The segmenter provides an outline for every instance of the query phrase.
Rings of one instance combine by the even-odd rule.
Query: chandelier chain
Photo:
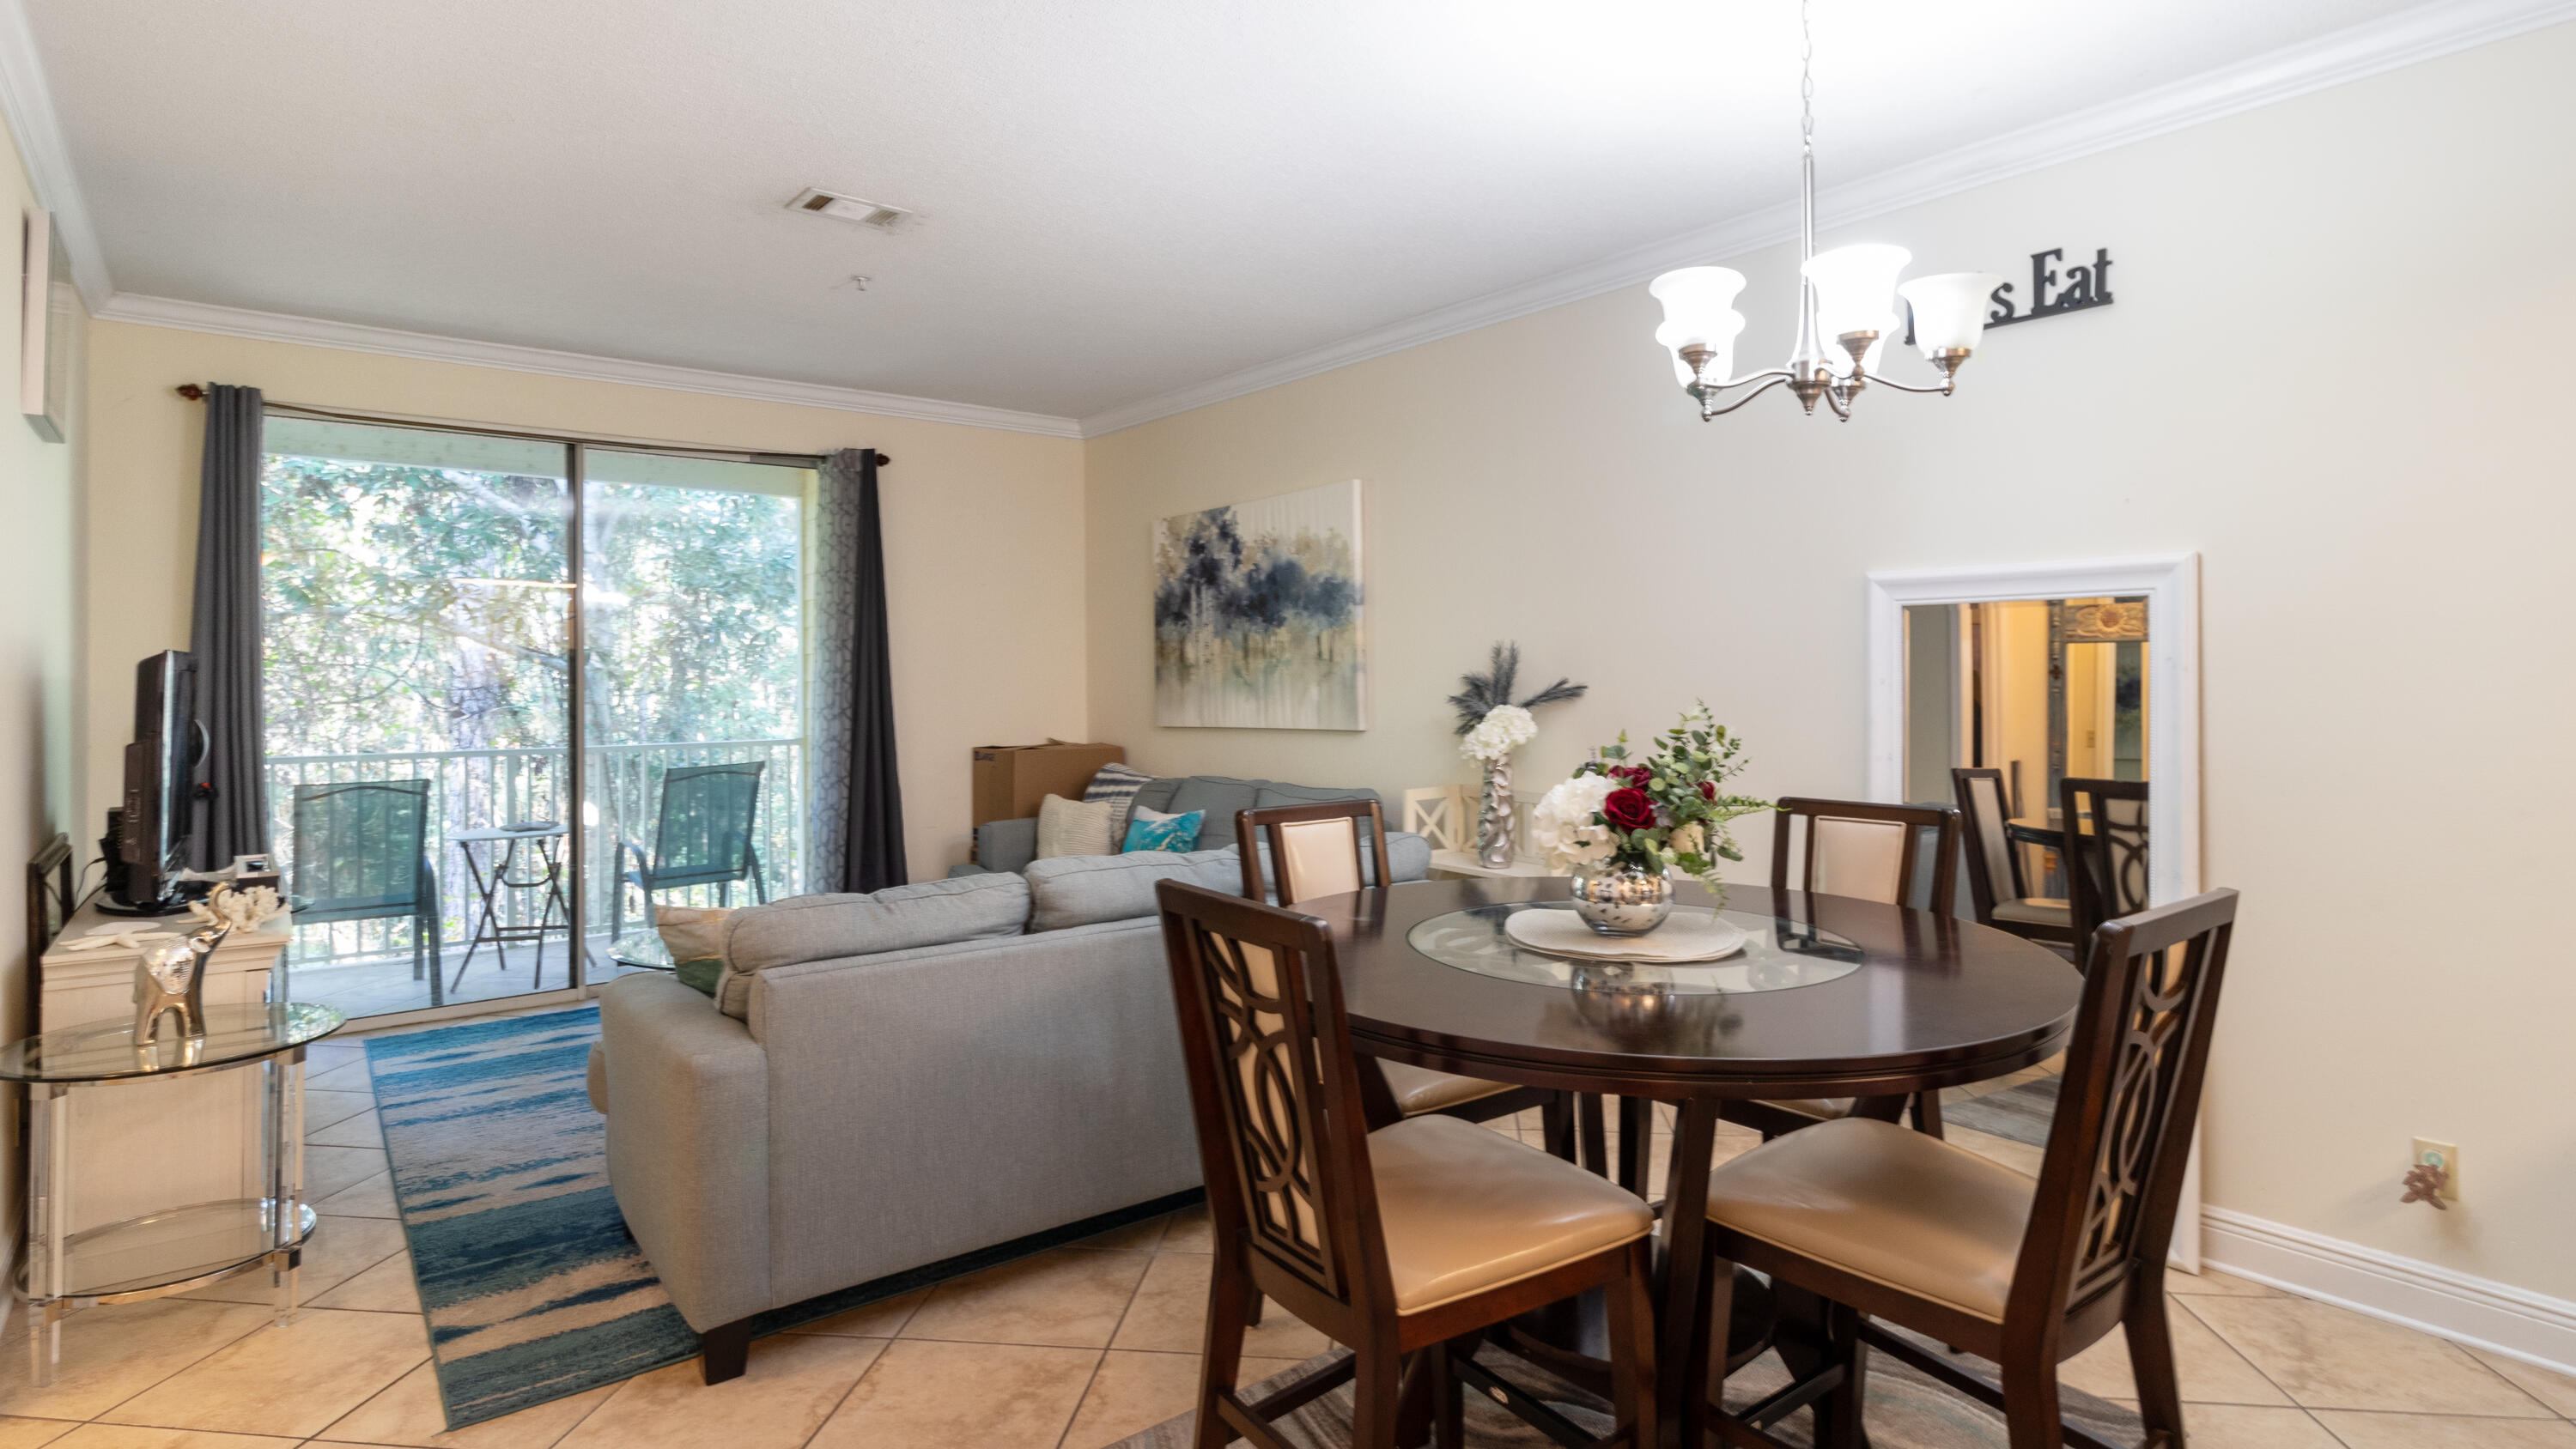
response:
[[[1800,13],[1802,36],[1802,73],[1801,86],[1802,108],[1802,144],[1808,153],[1812,155],[1814,126],[1813,113],[1814,87],[1812,73],[1813,41],[1809,0],[1801,0]]]

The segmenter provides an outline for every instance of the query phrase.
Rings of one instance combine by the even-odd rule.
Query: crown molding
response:
[[[39,204],[49,212],[70,260],[75,284],[93,314],[115,294],[106,260],[76,177],[21,0],[0,0],[0,116],[5,116]]]
[[[2576,0],[2437,0],[2249,60],[1818,192],[1819,225],[1846,224],[2574,19]],[[1796,208],[1785,203],[1532,282],[1493,292],[1330,344],[1097,413],[1081,420],[1084,437],[1095,437],[1647,281],[1667,269],[1724,259],[1797,237]]]
[[[94,311],[96,319],[465,365],[1065,438],[1084,436],[1075,419],[986,406],[444,336],[119,292]]]

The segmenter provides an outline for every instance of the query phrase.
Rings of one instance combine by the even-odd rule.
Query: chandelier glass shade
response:
[[[1733,373],[1734,343],[1747,321],[1734,304],[1747,279],[1734,269],[1716,266],[1685,267],[1659,275],[1648,287],[1665,312],[1655,340],[1670,351],[1678,383],[1699,403],[1703,420],[1734,410],[1772,387],[1786,385],[1811,415],[1821,397],[1835,415],[1848,421],[1852,399],[1871,382],[1913,393],[1952,393],[1958,368],[1973,354],[1986,324],[1990,296],[2005,278],[1977,272],[1935,274],[1897,283],[1912,256],[1905,248],[1881,243],[1857,243],[1815,252],[1812,35],[1806,43],[1802,74],[1801,307],[1797,339],[1785,366],[1737,377]],[[1910,313],[1913,342],[1941,375],[1938,386],[1912,385],[1888,379],[1879,369],[1889,340],[1904,334]],[[1806,33],[1806,5],[1801,1],[1802,33]],[[1724,395],[1749,388],[1730,401]]]

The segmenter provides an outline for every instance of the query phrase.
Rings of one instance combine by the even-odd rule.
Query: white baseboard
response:
[[[2576,1374],[2576,1303],[2217,1207],[2203,1209],[2202,1257],[2207,1267],[2563,1373]]]

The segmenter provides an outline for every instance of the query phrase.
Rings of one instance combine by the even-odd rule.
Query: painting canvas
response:
[[[1275,498],[1164,518],[1154,525],[1156,686],[1157,722],[1164,726],[1355,730],[1365,728],[1360,483],[1354,480]]]

